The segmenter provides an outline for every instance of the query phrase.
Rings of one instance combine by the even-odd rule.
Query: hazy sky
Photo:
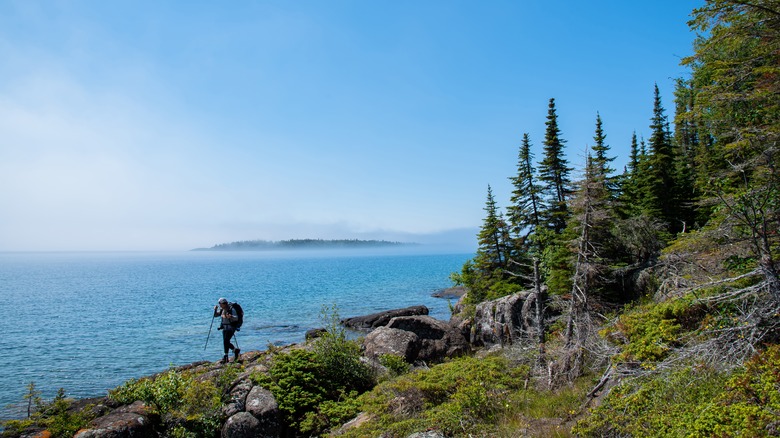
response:
[[[693,37],[685,22],[703,0],[604,1],[311,0],[206,2],[202,1],[4,0],[0,2],[0,250],[184,250],[238,240],[309,238],[371,238],[424,241],[451,236],[454,243],[475,247],[489,183],[500,206],[508,205],[521,135],[528,132],[540,160],[548,99],[555,98],[570,165],[581,167],[586,146],[591,144],[598,111],[619,169],[625,164],[632,131],[648,139],[654,83],[659,85],[669,116],[673,114],[673,79],[687,74],[679,59],[690,54]]]

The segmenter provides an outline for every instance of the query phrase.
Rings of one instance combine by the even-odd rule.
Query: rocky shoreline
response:
[[[361,348],[363,359],[379,369],[379,357],[389,354],[401,357],[410,364],[424,365],[440,362],[445,359],[471,353],[475,350],[502,347],[518,340],[529,328],[527,293],[520,293],[493,301],[478,304],[474,318],[465,319],[455,316],[446,322],[429,316],[426,306],[414,306],[340,320],[345,328],[366,333]],[[271,351],[252,351],[241,354],[242,372],[231,380],[226,390],[228,401],[221,409],[221,436],[225,438],[264,437],[279,437],[284,435],[279,408],[271,392],[264,388],[253,384],[249,375],[269,372]],[[75,434],[76,438],[120,438],[127,437],[158,438],[167,427],[166,419],[156,418],[149,407],[138,401],[121,406],[109,397],[74,400],[68,408],[75,412],[88,412],[92,419],[87,427]],[[192,372],[202,381],[219,379],[234,363],[223,364],[216,362],[203,361],[173,368],[177,372]],[[455,315],[462,309],[463,290],[441,291],[446,296],[459,296],[460,300],[454,307]],[[45,430],[29,430],[21,434],[7,436],[47,438]],[[307,347],[305,342],[279,348],[285,350]],[[306,338],[316,337],[318,333],[309,333]]]

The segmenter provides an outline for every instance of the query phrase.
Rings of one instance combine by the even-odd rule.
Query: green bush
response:
[[[692,366],[672,373],[631,380],[613,389],[600,406],[592,411],[591,415],[577,423],[572,432],[585,437],[629,436],[665,437],[670,436],[703,437],[758,437],[777,436],[780,431],[780,421],[777,414],[780,409],[780,346],[773,345],[746,363],[744,367],[730,374],[718,372],[699,366]]]
[[[502,356],[490,356],[482,359],[471,357],[459,358],[425,370],[418,370],[401,376],[394,380],[382,383],[373,390],[359,397],[361,411],[369,413],[375,419],[360,427],[346,432],[346,437],[378,436],[401,437],[431,428],[437,429],[448,436],[469,434],[484,435],[494,429],[498,420],[503,417],[515,392],[522,389],[528,373],[526,366],[514,367]]]
[[[129,404],[139,400],[149,406],[152,412],[158,415],[170,424],[175,424],[168,433],[172,436],[182,438],[211,437],[219,430],[220,424],[219,418],[222,401],[223,388],[216,385],[210,381],[198,381],[190,373],[182,373],[175,370],[169,370],[153,378],[132,379],[109,392],[109,398],[123,404]]]
[[[326,331],[321,337],[314,340],[309,349],[295,349],[287,353],[276,353],[271,360],[271,365],[267,374],[254,373],[251,377],[255,383],[264,387],[272,392],[284,417],[285,423],[300,434],[308,436],[316,436],[352,418],[358,413],[353,401],[358,394],[371,388],[374,384],[373,371],[360,360],[360,346],[358,342],[347,339],[345,331],[340,325],[336,309],[324,307],[322,313],[327,325]]]
[[[383,354],[379,356],[379,363],[383,366],[388,369],[393,377],[398,376],[404,374],[408,372],[410,368],[410,364],[402,357],[398,355],[392,354]]]
[[[701,413],[692,424],[693,436],[699,437],[720,436],[735,436],[752,437],[777,436],[780,431],[780,421],[777,416],[780,411],[780,346],[772,345],[765,351],[746,363],[745,368],[735,373],[726,383],[725,388]]]
[[[636,361],[641,362],[644,367],[652,368],[656,362],[662,361],[679,342],[679,336],[684,329],[692,330],[697,328],[706,315],[701,306],[692,304],[691,300],[687,298],[683,298],[658,304],[648,304],[629,309],[620,315],[616,324],[603,330],[602,335],[613,340],[620,339],[627,342],[622,343],[622,352],[617,356],[618,360],[628,362]]]
[[[724,375],[702,367],[690,367],[669,374],[659,375],[652,378],[632,379],[612,389],[601,405],[592,411],[591,415],[578,422],[571,432],[579,436],[594,437],[638,436],[651,437],[688,436],[695,420],[715,396],[721,392],[725,379]]]
[[[4,427],[3,436],[18,436],[31,429],[47,429],[53,438],[70,438],[79,430],[87,426],[94,417],[86,410],[79,412],[69,410],[71,400],[67,399],[64,391],[61,387],[52,401],[47,402],[37,397],[34,382],[28,388],[36,411],[30,411],[30,417],[23,420],[10,420],[0,423]]]

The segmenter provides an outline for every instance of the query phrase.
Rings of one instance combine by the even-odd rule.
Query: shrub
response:
[[[701,437],[716,436],[743,436],[747,437],[776,436],[780,430],[780,421],[777,416],[780,411],[780,352],[780,346],[772,345],[765,351],[747,362],[745,368],[735,373],[727,382],[723,391],[701,413],[692,424],[693,436]]]
[[[404,358],[398,355],[392,354],[383,354],[379,356],[379,363],[383,366],[389,370],[392,376],[398,376],[404,374],[409,371],[410,365]]]
[[[358,412],[353,401],[358,394],[371,388],[374,384],[373,371],[360,360],[360,346],[357,342],[347,339],[345,331],[339,324],[336,309],[324,307],[322,312],[328,326],[325,334],[313,341],[311,350],[295,349],[287,353],[278,353],[274,355],[267,375],[256,373],[252,375],[253,381],[271,391],[275,397],[287,425],[299,433],[308,436],[317,436],[330,428],[354,417]]]
[[[147,404],[153,412],[159,415],[169,423],[174,424],[170,431],[171,436],[182,438],[209,437],[214,435],[220,428],[219,414],[222,403],[222,394],[223,388],[217,387],[212,381],[196,381],[193,375],[179,372],[175,370],[169,370],[153,378],[132,379],[109,392],[109,397],[122,404],[129,404],[139,400]]]
[[[358,428],[345,432],[347,437],[376,436],[382,434],[389,437],[404,436],[431,428],[437,429],[448,436],[470,434],[488,434],[503,415],[512,398],[513,393],[523,387],[528,371],[527,366],[512,367],[503,356],[489,356],[482,359],[471,357],[459,358],[425,370],[418,370],[401,376],[394,380],[382,383],[373,390],[359,397],[361,410],[371,414],[374,420]]]
[[[685,328],[691,329],[696,328],[698,324],[706,315],[699,306],[694,306],[688,298],[683,298],[658,304],[649,304],[625,311],[618,319],[616,324],[603,330],[602,334],[609,339],[623,339],[622,351],[616,358],[621,361],[636,361],[643,362],[643,366],[652,368],[654,362],[662,361],[678,343],[680,332]]]
[[[721,390],[725,379],[722,374],[702,367],[690,367],[669,374],[658,375],[653,378],[640,378],[627,381],[612,390],[600,406],[593,410],[590,416],[578,422],[572,430],[575,435],[589,437],[630,436],[664,437],[671,436],[687,436],[695,419]]]
[[[77,431],[87,426],[94,417],[86,410],[79,412],[69,410],[71,402],[65,395],[64,389],[60,388],[54,398],[48,402],[44,401],[38,397],[33,382],[28,387],[29,392],[34,398],[35,411],[30,410],[30,416],[24,420],[10,420],[0,423],[5,429],[2,436],[18,436],[23,435],[25,431],[36,428],[48,430],[52,438],[68,438],[74,436]]]

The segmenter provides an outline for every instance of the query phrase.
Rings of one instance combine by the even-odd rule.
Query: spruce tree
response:
[[[637,216],[642,212],[639,207],[639,187],[637,182],[640,163],[640,153],[636,133],[633,131],[630,146],[630,151],[629,160],[619,181],[619,187],[618,206],[617,211],[622,218]]]
[[[542,190],[547,208],[545,219],[549,228],[556,234],[562,233],[565,228],[569,213],[566,201],[572,190],[569,174],[572,169],[568,167],[568,162],[564,157],[563,146],[565,142],[561,137],[561,133],[558,125],[555,101],[552,97],[549,101],[544,143],[544,157],[539,166],[539,178],[543,185]]]
[[[651,120],[651,136],[645,165],[637,180],[639,187],[643,212],[648,216],[664,221],[670,231],[681,230],[681,225],[676,216],[676,207],[670,194],[675,188],[675,163],[668,122],[657,85],[654,85],[654,92],[653,116]]]
[[[609,176],[616,170],[608,166],[616,158],[607,156],[611,148],[606,143],[606,135],[603,130],[603,124],[600,116],[597,112],[595,133],[593,138],[594,144],[591,149],[593,153],[592,159],[594,168],[599,174],[604,176],[606,182],[609,183]]]
[[[506,256],[507,242],[504,240],[507,234],[506,229],[506,224],[501,213],[499,211],[493,195],[491,186],[488,184],[487,197],[484,209],[486,213],[482,226],[478,235],[477,266],[484,271],[492,271],[498,269],[502,269],[506,267]]]
[[[507,210],[512,233],[522,241],[524,246],[528,245],[527,239],[540,224],[540,214],[542,210],[540,195],[541,187],[537,184],[529,135],[524,133],[518,155],[517,176],[509,178],[514,188],[510,199],[511,203]]]
[[[675,117],[674,152],[675,164],[674,169],[675,175],[674,202],[677,207],[677,217],[683,224],[683,231],[694,224],[696,215],[695,208],[694,178],[695,154],[699,147],[699,130],[693,107],[695,92],[690,82],[679,78],[676,82],[675,97]]]

